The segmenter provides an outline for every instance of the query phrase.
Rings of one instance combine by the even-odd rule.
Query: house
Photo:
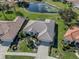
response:
[[[73,43],[79,47],[79,27],[78,26],[74,26],[70,28],[69,28],[65,34],[64,37],[64,42],[69,43],[67,44],[71,44],[73,42],[75,42]]]
[[[29,32],[38,33],[38,34],[37,38],[41,41],[48,42],[52,42],[55,34],[54,30],[55,28],[55,21],[47,19],[44,21],[36,21],[32,20],[34,21],[31,20],[28,22],[23,31],[25,32]]]
[[[1,41],[5,41],[12,42],[16,36],[19,31],[25,20],[23,17],[17,16],[19,17],[15,17],[17,18],[13,21],[0,21],[0,39]]]
[[[74,3],[79,3],[79,0],[66,0],[66,1]]]

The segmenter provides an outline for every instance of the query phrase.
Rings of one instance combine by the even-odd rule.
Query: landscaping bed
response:
[[[36,53],[37,50],[35,49],[29,48],[27,45],[27,40],[20,40],[17,47],[17,51],[16,49],[15,52],[21,52],[32,53]],[[11,48],[7,51],[11,52],[14,52],[12,48]]]

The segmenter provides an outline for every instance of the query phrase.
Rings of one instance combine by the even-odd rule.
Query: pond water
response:
[[[28,8],[26,8],[30,11],[35,12],[48,13],[54,13],[58,12],[58,8],[57,8],[54,6],[52,6],[46,3],[40,2],[33,2],[35,3],[30,3]]]

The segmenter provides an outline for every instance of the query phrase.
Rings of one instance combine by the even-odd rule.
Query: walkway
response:
[[[20,52],[6,52],[6,55],[12,55],[16,56],[14,55],[19,56],[34,56],[35,58],[36,54],[37,53],[32,53]]]
[[[5,54],[7,51],[9,47],[10,43],[11,42],[5,42],[7,43],[3,42],[4,43],[0,44],[0,59],[5,59]]]
[[[53,57],[52,57],[48,56],[48,59],[58,59]]]

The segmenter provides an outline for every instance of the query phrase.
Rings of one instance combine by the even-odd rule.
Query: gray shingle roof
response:
[[[1,40],[6,41],[10,40],[9,41],[11,40],[12,42],[13,40],[17,34],[25,20],[23,17],[17,16],[19,17],[15,17],[17,18],[13,21],[4,21],[2,22],[1,20],[0,25],[1,23],[0,28],[0,33],[1,31],[4,33],[1,37],[0,36]],[[2,29],[3,29],[4,30],[2,30]]]
[[[53,38],[55,34],[54,30],[55,26],[55,21],[51,20],[47,19],[49,20],[43,21],[29,21],[25,28],[24,27],[24,32],[29,32],[30,31],[34,32],[38,32],[39,34],[37,38],[38,38],[38,39],[43,41],[44,40],[48,42],[54,41],[53,40]]]

